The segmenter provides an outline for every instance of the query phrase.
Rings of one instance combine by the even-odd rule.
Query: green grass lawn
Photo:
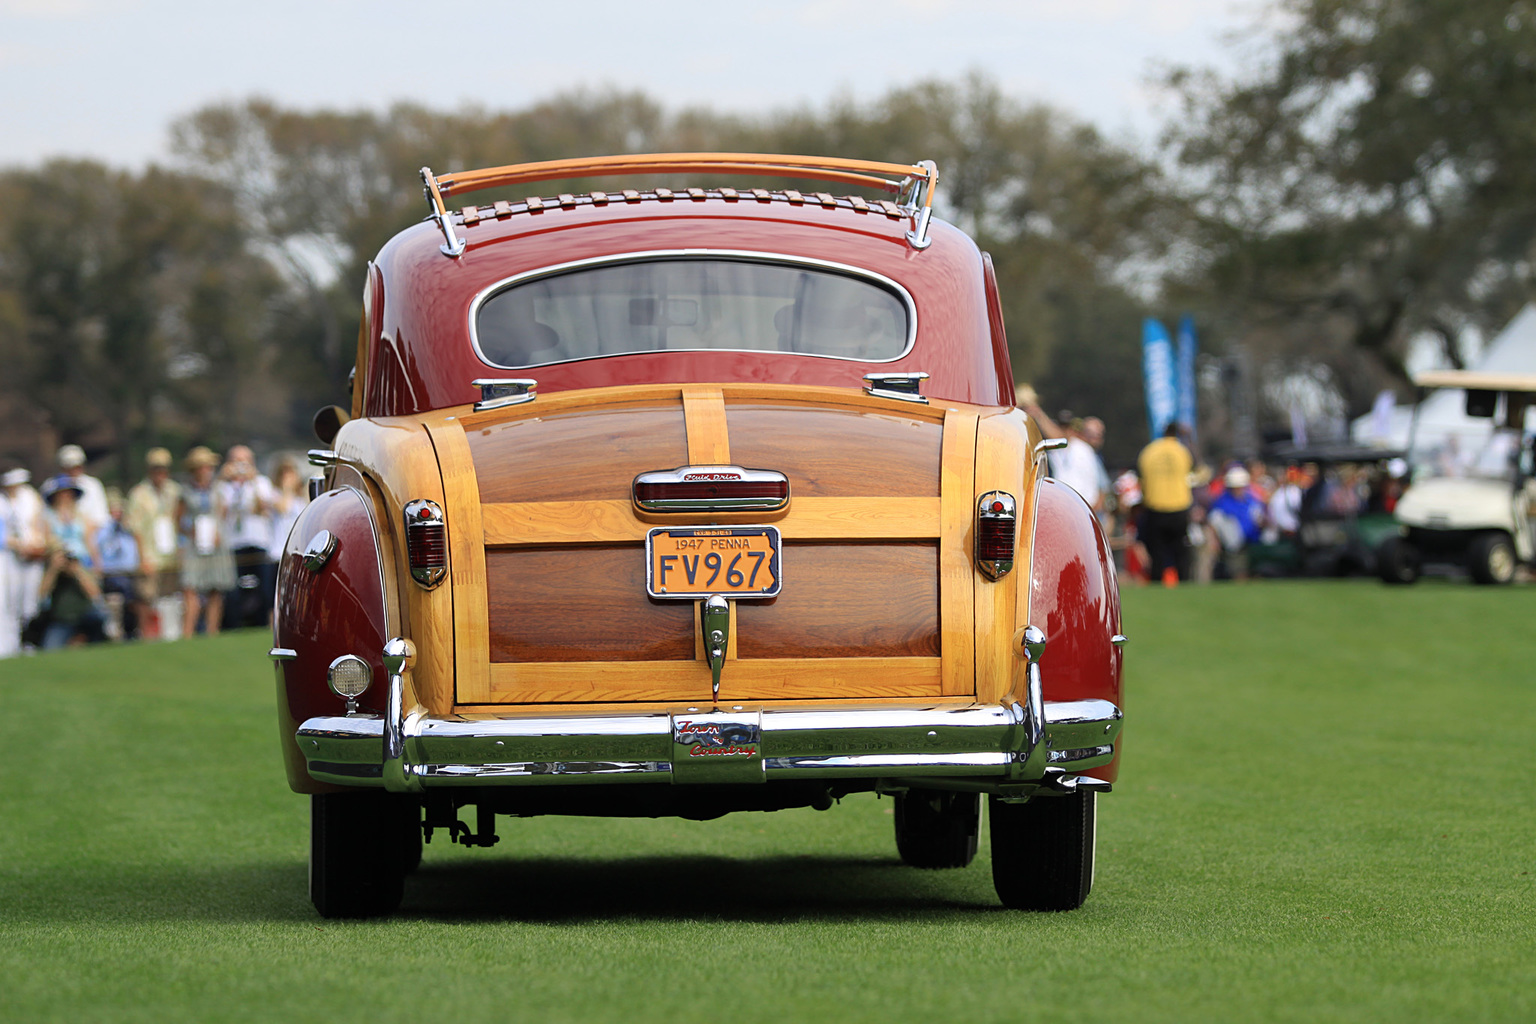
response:
[[[1077,913],[1034,916],[1000,910],[991,889],[985,839],[975,865],[958,872],[917,872],[895,859],[889,801],[855,796],[831,810],[734,815],[712,822],[500,818],[501,844],[488,852],[432,844],[396,919],[358,923],[321,921],[305,896],[307,800],[287,792],[277,754],[266,636],[253,632],[163,646],[93,649],[0,663],[0,963],[0,1021],[243,1020],[791,1021],[1536,1020],[1536,772],[1529,749],[1536,734],[1531,635],[1536,588],[1492,590],[1435,581],[1407,590],[1360,582],[1261,584],[1127,593],[1128,723],[1122,783],[1100,802],[1098,882]]]

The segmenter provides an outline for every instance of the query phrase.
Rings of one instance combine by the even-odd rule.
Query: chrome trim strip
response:
[[[711,717],[702,707],[628,714],[578,712],[556,716],[513,715],[490,719],[435,718],[403,711],[403,686],[412,650],[399,638],[386,646],[391,689],[385,716],[319,717],[304,721],[295,738],[308,759],[310,774],[319,780],[413,792],[432,786],[560,784],[683,781],[674,770],[674,722]],[[749,708],[735,716],[758,723],[763,776],[769,780],[859,778],[910,779],[967,777],[966,785],[1018,795],[1045,784],[1047,774],[1068,775],[1108,762],[1121,729],[1124,714],[1109,701],[1041,702],[1038,716],[1023,705],[839,706],[808,709]]]
[[[484,301],[502,290],[533,280],[588,267],[620,263],[666,260],[712,258],[740,261],[798,265],[837,272],[864,279],[890,290],[901,300],[907,311],[907,342],[900,353],[886,360],[855,360],[844,357],[810,353],[784,353],[761,349],[669,349],[668,352],[744,352],[767,355],[781,355],[871,364],[896,362],[906,357],[914,349],[918,325],[917,307],[910,293],[896,281],[864,268],[809,257],[759,251],[699,248],[695,249],[650,250],[593,257],[549,266],[517,274],[491,284],[476,294],[469,307],[468,326],[473,351],[485,365],[502,369],[528,370],[538,367],[648,354],[644,352],[618,353],[512,367],[493,362],[487,358],[479,342],[477,327],[478,310]]]
[[[928,399],[920,394],[921,382],[930,378],[926,372],[919,371],[903,373],[867,373],[862,377],[867,383],[864,389],[866,393],[873,396],[928,405]]]
[[[298,654],[292,649],[273,646],[268,653],[268,657],[276,661],[282,661],[295,660]]]
[[[343,461],[336,451],[325,449],[311,449],[306,452],[309,464],[319,467],[327,468]]]
[[[1127,643],[1129,639],[1126,635],[1120,634],[1117,633],[1111,637],[1110,642],[1117,647],[1121,647]]]
[[[482,398],[473,404],[473,412],[482,412],[532,402],[537,398],[537,380],[529,378],[510,378],[506,379],[478,378],[471,382],[472,386],[480,388]]]
[[[1049,451],[1062,450],[1068,446],[1068,442],[1066,438],[1045,438],[1036,444],[1033,451],[1033,454],[1036,460]]]

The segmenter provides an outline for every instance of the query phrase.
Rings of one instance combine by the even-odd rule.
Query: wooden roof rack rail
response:
[[[928,231],[938,173],[933,161],[904,164],[837,158],[771,154],[715,153],[668,153],[608,156],[535,162],[436,175],[426,166],[420,172],[431,217],[436,220],[444,236],[443,253],[455,258],[465,251],[465,242],[455,235],[445,200],[451,195],[511,185],[550,180],[637,174],[694,174],[706,172],[811,179],[877,188],[898,195],[905,213],[914,220],[906,240],[919,251],[931,244]]]

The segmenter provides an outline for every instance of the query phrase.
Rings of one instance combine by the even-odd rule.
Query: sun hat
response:
[[[216,467],[220,464],[220,457],[207,446],[199,445],[190,450],[185,459],[185,465],[187,469],[192,470],[205,466]]]
[[[32,477],[28,469],[18,467],[7,471],[0,478],[0,486],[8,487],[28,483]]]
[[[84,451],[78,444],[66,444],[57,451],[57,461],[60,468],[69,469],[85,465],[86,459]]]
[[[155,447],[147,451],[145,459],[148,468],[168,468],[172,465],[173,459],[169,450],[163,447]]]
[[[41,489],[41,495],[50,505],[58,495],[66,491],[72,491],[77,501],[83,496],[83,490],[73,479],[66,475],[59,475],[50,478],[44,483]]]
[[[1250,482],[1250,475],[1247,470],[1240,466],[1234,466],[1225,473],[1224,484],[1229,489],[1235,489],[1246,488]]]

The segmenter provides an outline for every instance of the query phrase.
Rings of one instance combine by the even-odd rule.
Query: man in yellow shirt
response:
[[[1140,534],[1151,559],[1151,576],[1170,587],[1188,576],[1186,536],[1193,497],[1189,480],[1193,467],[1193,456],[1180,440],[1178,425],[1169,423],[1162,437],[1145,446],[1138,458],[1138,470],[1143,498],[1143,511]]]

